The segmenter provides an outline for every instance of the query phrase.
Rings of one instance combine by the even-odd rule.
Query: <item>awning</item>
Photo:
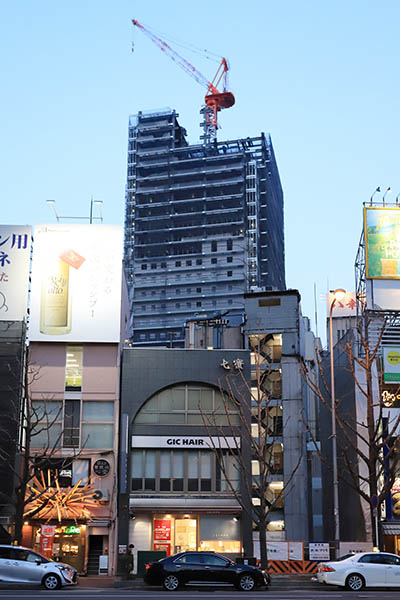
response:
[[[205,512],[211,514],[217,514],[223,512],[231,513],[233,511],[236,513],[241,511],[241,507],[235,498],[230,498],[223,499],[178,497],[176,498],[146,498],[130,497],[130,510],[142,512],[168,512],[175,510],[182,512]]]
[[[393,522],[381,522],[381,524],[384,535],[400,535],[400,521],[396,522],[392,521]]]

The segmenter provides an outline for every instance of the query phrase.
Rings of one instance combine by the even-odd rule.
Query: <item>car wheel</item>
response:
[[[61,581],[58,575],[50,573],[43,578],[42,583],[45,589],[49,590],[53,590],[58,589],[61,587]]]
[[[255,587],[255,581],[252,575],[244,574],[239,578],[239,579],[237,587],[240,591],[252,591]]]
[[[179,586],[179,581],[178,579],[175,575],[171,574],[165,577],[163,581],[163,587],[168,591],[175,591]]]
[[[356,573],[354,573],[349,575],[346,579],[346,588],[352,591],[358,591],[362,590],[365,586],[365,582],[364,578],[360,575]]]

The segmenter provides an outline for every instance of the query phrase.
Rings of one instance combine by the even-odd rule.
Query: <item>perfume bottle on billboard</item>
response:
[[[49,259],[45,267],[42,278],[41,299],[40,324],[40,332],[45,334],[54,335],[60,335],[70,333],[71,329],[71,302],[70,269],[69,264],[57,256],[54,260]]]
[[[70,266],[77,270],[81,266],[85,259],[70,248],[57,257],[48,259],[43,272],[41,294],[40,332],[49,335],[63,335],[71,332],[72,294],[70,275]]]

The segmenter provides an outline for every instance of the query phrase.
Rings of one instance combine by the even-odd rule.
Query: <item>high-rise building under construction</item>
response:
[[[194,145],[188,145],[185,129],[178,123],[178,115],[173,109],[150,112],[140,112],[129,120],[128,168],[125,221],[125,266],[131,302],[131,328],[133,345],[184,347],[184,323],[194,315],[242,311],[244,305],[244,293],[257,289],[285,289],[283,195],[271,139],[263,134],[257,137]]]

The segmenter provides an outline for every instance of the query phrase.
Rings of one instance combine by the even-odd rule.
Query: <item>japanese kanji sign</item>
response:
[[[121,226],[56,224],[35,226],[32,274],[30,339],[33,341],[116,342],[120,340],[120,321],[122,278],[122,257],[123,235]]]
[[[31,246],[31,227],[25,226],[6,226],[2,225],[0,228],[0,321],[21,321],[26,318],[29,280],[29,270]]]
[[[339,301],[337,299],[333,307],[332,317],[341,317],[356,316],[356,298],[354,292],[346,292],[345,297]],[[327,296],[327,315],[329,315],[330,307],[335,295],[330,292]]]

